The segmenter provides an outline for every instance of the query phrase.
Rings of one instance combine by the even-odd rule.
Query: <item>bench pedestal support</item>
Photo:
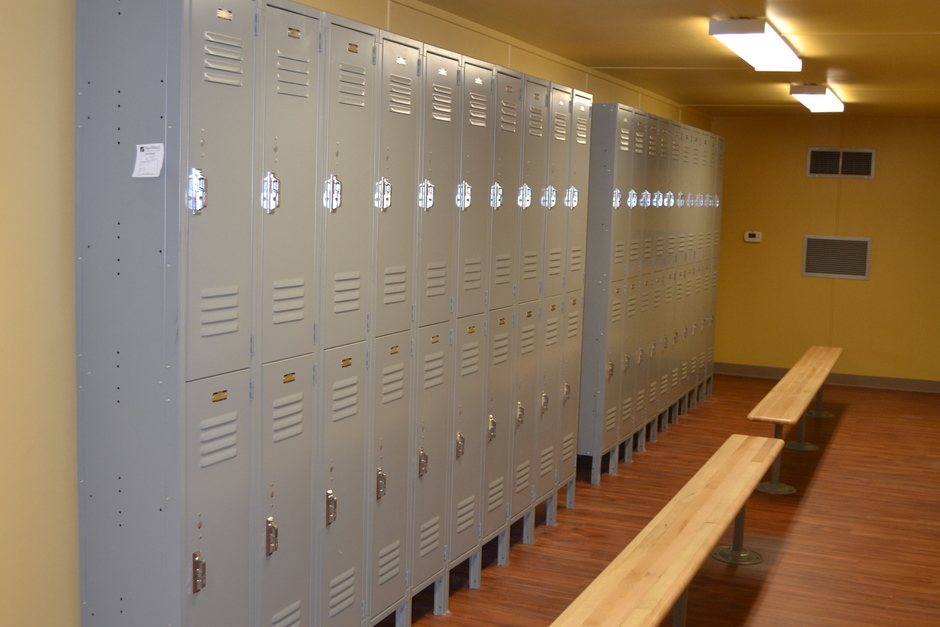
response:
[[[807,416],[815,418],[833,418],[834,416],[832,413],[824,411],[822,408],[823,388],[821,386],[816,397],[815,409],[807,413]]]
[[[806,442],[805,438],[806,424],[806,416],[804,416],[799,420],[798,427],[798,440],[785,443],[786,448],[793,450],[806,451],[815,451],[819,449],[818,445],[812,443]]]
[[[756,490],[768,494],[793,494],[797,490],[792,486],[785,484],[780,481],[780,469],[782,457],[782,452],[774,461],[771,468],[771,480],[768,482],[763,482],[758,485]],[[782,432],[783,428],[781,424],[775,424],[774,433],[775,438],[782,439],[783,435]]]
[[[758,553],[743,547],[744,523],[746,506],[743,506],[735,518],[732,546],[718,547],[712,551],[711,556],[719,561],[730,564],[741,565],[749,565],[758,564],[763,561],[763,557]]]
[[[673,619],[672,623],[673,627],[685,627],[687,610],[688,590],[687,587],[677,600],[673,608]]]

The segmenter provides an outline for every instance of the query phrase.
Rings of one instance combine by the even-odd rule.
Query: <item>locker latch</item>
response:
[[[720,196],[715,194],[714,199],[714,204],[713,206],[717,208],[721,206]]]
[[[638,196],[635,190],[631,189],[628,193],[627,205],[631,208],[635,208],[638,204]]]
[[[456,439],[456,459],[460,459],[464,455],[465,451],[465,438],[461,432],[457,432]]]
[[[488,419],[487,434],[488,442],[492,442],[496,438],[497,432],[497,422],[491,414]]]
[[[577,188],[571,185],[566,192],[565,200],[565,204],[569,209],[573,209],[577,207],[579,202],[579,192]]]
[[[664,335],[662,339],[662,350],[665,351],[667,350],[669,345],[668,341],[668,337]]]
[[[387,487],[387,475],[381,468],[377,468],[376,477],[376,500],[380,500],[382,498],[386,495]]]
[[[531,201],[532,195],[531,188],[527,184],[523,184],[519,190],[519,194],[517,199],[517,203],[520,208],[526,209],[531,206]]]
[[[187,201],[190,211],[193,215],[200,214],[207,206],[207,180],[201,169],[192,167],[189,176]]]
[[[456,205],[463,211],[467,210],[471,204],[471,194],[472,186],[465,181],[458,184],[456,198]]]
[[[541,395],[540,403],[541,407],[541,413],[546,413],[549,408],[549,397],[547,393],[543,392]]]
[[[639,364],[643,362],[644,352],[642,348],[638,350],[637,364],[638,363]]]
[[[613,192],[612,206],[616,209],[622,206],[623,199],[623,195],[620,189],[615,189]]]
[[[651,360],[654,356],[655,357],[657,345],[657,342],[653,341],[650,346],[651,351],[650,356]]]
[[[433,207],[434,201],[434,185],[429,180],[425,179],[419,186],[419,192],[418,199],[419,205],[423,210],[428,211]]]
[[[523,424],[524,420],[525,410],[521,402],[517,402],[516,413],[516,426],[517,428]]]
[[[614,373],[614,365],[612,361],[608,361],[607,368],[607,379],[611,379],[613,377]]]
[[[338,508],[338,501],[332,489],[326,491],[326,525],[328,526],[335,522],[337,518]]]
[[[192,593],[195,594],[203,590],[206,586],[207,566],[206,561],[202,556],[201,551],[195,551],[192,556],[192,576],[193,580],[192,587]]]
[[[652,206],[651,205],[652,194],[648,190],[644,190],[640,196],[639,206],[644,208]]]
[[[278,526],[274,521],[274,517],[267,517],[266,522],[265,534],[266,540],[266,555],[270,557],[278,550]]]
[[[428,455],[422,447],[419,451],[418,468],[418,474],[419,478],[424,476],[428,470],[428,464],[429,460]]]
[[[652,203],[654,207],[659,208],[663,207],[664,201],[664,194],[660,191],[656,191],[653,195]]]
[[[703,207],[704,205],[704,195],[700,193],[696,195],[696,206],[699,207]]]
[[[342,199],[342,184],[336,176],[331,174],[325,183],[323,197],[324,206],[332,213],[336,212],[341,205]]]
[[[491,191],[490,202],[491,206],[494,210],[498,209],[502,206],[503,200],[503,188],[498,182],[494,182],[491,187]]]
[[[274,213],[279,206],[279,180],[274,173],[269,171],[264,176],[262,182],[262,187],[261,204],[264,210],[269,214]]]
[[[565,404],[570,400],[571,392],[571,386],[566,382],[563,387],[563,404]]]
[[[674,339],[673,344],[676,345],[678,344],[679,340],[679,334],[677,330],[674,334]]]
[[[545,188],[544,187],[541,202],[542,206],[550,209],[555,207],[557,198],[557,189],[550,185]]]
[[[665,194],[664,202],[665,206],[670,208],[675,205],[675,194],[670,191]]]
[[[382,177],[376,184],[374,199],[375,208],[383,212],[387,211],[391,204],[392,190],[392,186],[386,177]]]
[[[623,371],[625,372],[629,369],[631,361],[630,356],[628,355],[624,355],[623,362]]]
[[[677,204],[680,208],[684,207],[686,203],[685,200],[685,195],[683,192],[679,192],[677,196]]]

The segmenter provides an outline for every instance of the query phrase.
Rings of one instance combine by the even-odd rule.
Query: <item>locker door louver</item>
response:
[[[517,129],[518,107],[517,103],[510,101],[502,100],[500,103],[500,130],[506,132],[515,133]]]
[[[355,568],[352,568],[331,580],[329,586],[329,617],[334,617],[346,609],[353,605],[355,597]]]
[[[273,403],[272,426],[272,441],[276,443],[303,433],[304,406],[302,393],[297,393],[276,399]]]
[[[301,277],[296,278],[274,280],[273,287],[272,306],[273,312],[272,321],[275,325],[303,320],[305,316],[305,280]]]
[[[382,393],[381,400],[382,404],[387,404],[404,398],[405,391],[404,388],[404,363],[398,363],[384,368],[382,372]]]
[[[558,141],[567,141],[568,119],[568,115],[563,112],[556,112],[554,118],[554,139]]]
[[[505,478],[502,476],[489,484],[487,494],[487,511],[491,512],[501,507],[504,503],[505,491]]]
[[[869,276],[870,250],[871,238],[831,237],[805,235],[804,239],[803,258],[803,276],[868,280]]]
[[[394,113],[405,115],[409,115],[413,112],[412,103],[412,97],[413,93],[412,82],[410,78],[392,74],[390,75],[389,110]]]
[[[874,175],[875,149],[844,149],[822,148],[808,148],[807,176],[814,177],[861,178],[872,179]]]
[[[200,447],[200,467],[205,468],[236,457],[238,451],[237,447],[238,439],[237,429],[238,425],[238,412],[229,412],[221,415],[205,419],[200,422],[200,433],[199,437]]]
[[[575,121],[575,139],[578,144],[586,144],[589,136],[589,118],[578,116]]]
[[[460,364],[461,370],[460,372],[461,376],[467,376],[475,373],[479,371],[480,357],[480,343],[478,341],[465,344],[461,347],[461,360]]]
[[[469,104],[469,123],[474,126],[481,127],[487,127],[488,98],[487,94],[471,93]]]
[[[508,254],[501,254],[496,257],[495,262],[495,278],[494,282],[498,285],[507,284],[511,281],[512,271],[512,257]]]
[[[204,49],[205,54],[204,61],[205,70],[204,75],[204,81],[238,87],[243,86],[243,81],[240,76],[243,72],[243,42],[241,38],[234,37],[212,32],[205,32],[206,43]]]
[[[544,133],[544,113],[543,109],[536,107],[530,107],[529,111],[528,130],[529,135],[537,137],[542,137]]]
[[[450,87],[435,84],[432,88],[432,116],[434,120],[446,122],[451,122],[453,114],[453,91]]]
[[[510,345],[508,333],[504,333],[494,336],[492,350],[492,365],[496,366],[506,362],[509,358],[509,347]]]
[[[366,68],[361,66],[349,64],[340,64],[338,73],[339,87],[338,91],[339,95],[339,103],[341,104],[359,107],[365,107],[366,103]]]
[[[401,569],[401,541],[397,540],[381,550],[379,554],[378,573],[379,573],[378,584],[383,585],[397,576]]]
[[[358,377],[352,377],[335,382],[333,386],[332,403],[332,421],[337,422],[353,416],[358,413]]]
[[[302,606],[300,601],[296,601],[287,607],[273,615],[271,619],[271,627],[296,627],[301,624],[302,617]]]
[[[310,94],[309,90],[310,78],[310,59],[296,59],[279,54],[277,61],[276,79],[278,83],[276,94],[307,98]]]
[[[577,337],[580,333],[581,321],[580,310],[575,310],[567,314],[567,329],[566,338],[572,338]]]

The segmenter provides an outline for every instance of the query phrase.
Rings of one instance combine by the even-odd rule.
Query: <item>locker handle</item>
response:
[[[517,200],[518,206],[525,210],[531,206],[532,189],[526,184],[523,184],[519,189],[519,194]]]
[[[455,201],[458,208],[462,211],[466,211],[471,205],[471,196],[472,186],[465,181],[458,184],[456,197]]]
[[[565,204],[569,209],[573,209],[577,207],[579,203],[579,192],[577,188],[571,185],[566,192]]]
[[[387,491],[387,475],[381,468],[377,468],[376,477],[376,500],[379,500],[385,496]]]
[[[208,204],[207,191],[207,179],[203,172],[200,168],[192,167],[189,176],[187,200],[190,212],[194,215],[201,214]]]
[[[520,427],[524,422],[525,409],[521,402],[517,402],[516,413],[516,428]]]
[[[541,395],[541,413],[546,413],[549,409],[549,395],[544,391]]]
[[[266,520],[266,526],[265,530],[266,538],[266,555],[269,557],[273,555],[278,549],[278,537],[279,531],[278,526],[274,521],[274,517],[268,517]]]
[[[456,459],[460,460],[465,453],[465,437],[461,432],[457,432],[456,437],[456,449],[455,451]]]
[[[565,404],[570,400],[571,392],[571,386],[566,382],[563,387],[563,404]]]
[[[673,192],[670,191],[665,194],[664,205],[670,208],[675,205],[675,196]]]
[[[643,362],[644,352],[642,348],[638,350],[637,364],[638,363],[639,364]]]
[[[633,208],[637,207],[638,203],[638,195],[635,190],[631,189],[628,193],[628,197],[627,202],[628,207]]]
[[[279,180],[274,173],[269,171],[264,176],[262,182],[262,187],[261,204],[263,209],[269,214],[273,214],[279,206]]]
[[[611,379],[613,377],[614,373],[614,366],[613,362],[609,360],[607,366],[607,379]]]
[[[498,182],[494,182],[491,188],[490,202],[491,206],[494,210],[498,210],[502,206],[503,200],[503,188]]]
[[[336,521],[338,512],[338,499],[330,488],[326,493],[326,525],[328,526]]]
[[[657,190],[653,195],[652,203],[654,207],[659,208],[663,207],[664,203],[664,196],[661,191]]]
[[[667,350],[669,345],[668,341],[668,337],[664,335],[662,339],[662,350],[665,351]]]
[[[644,190],[640,195],[640,199],[639,206],[645,208],[651,207],[651,203],[652,195],[648,190]]]
[[[433,207],[434,201],[434,185],[429,180],[425,179],[422,183],[419,184],[419,192],[418,197],[419,207],[425,211],[429,211]]]
[[[685,207],[686,202],[685,199],[685,194],[682,192],[678,192],[676,203],[679,208]]]
[[[324,206],[328,209],[330,213],[335,213],[341,205],[342,199],[342,183],[335,175],[331,174],[325,183],[324,187],[323,200]]]
[[[192,575],[193,579],[192,588],[192,593],[195,594],[206,588],[207,576],[207,565],[206,561],[202,556],[201,551],[195,551],[192,556]]]
[[[494,417],[490,414],[488,421],[488,425],[487,432],[488,442],[492,442],[496,438],[497,432],[497,422]]]
[[[557,189],[553,186],[549,185],[548,187],[544,188],[541,201],[542,206],[546,208],[551,209],[555,207],[557,198]]]
[[[622,206],[623,198],[623,193],[618,189],[613,190],[612,208],[617,209]]]
[[[382,212],[386,212],[391,205],[392,191],[392,185],[386,177],[382,177],[376,184],[374,199],[375,208],[378,209]]]
[[[623,362],[623,372],[625,372],[629,369],[631,361],[630,356],[628,355],[624,355]]]
[[[423,447],[419,449],[418,470],[418,474],[419,478],[423,477],[428,471],[429,458]]]

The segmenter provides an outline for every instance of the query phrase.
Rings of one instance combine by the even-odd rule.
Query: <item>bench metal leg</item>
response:
[[[819,449],[818,445],[812,443],[806,442],[805,438],[806,422],[806,416],[804,415],[800,420],[798,424],[798,440],[785,443],[786,448],[793,450],[808,451],[815,451]]]
[[[763,562],[763,557],[758,553],[743,547],[744,528],[746,505],[740,510],[735,519],[732,546],[719,547],[713,550],[711,554],[713,558],[725,563],[739,565],[751,565]]]
[[[688,592],[688,588],[686,588],[677,600],[673,608],[673,627],[684,627],[686,623]]]
[[[833,414],[822,409],[823,388],[822,385],[817,393],[816,400],[815,409],[807,413],[807,416],[815,418],[834,418]]]
[[[771,468],[771,480],[768,482],[763,482],[758,485],[756,490],[768,494],[793,494],[797,490],[792,486],[785,484],[780,481],[780,469],[782,457],[782,451],[774,461]],[[783,428],[781,424],[775,424],[774,437],[780,439],[784,438],[782,432]]]

